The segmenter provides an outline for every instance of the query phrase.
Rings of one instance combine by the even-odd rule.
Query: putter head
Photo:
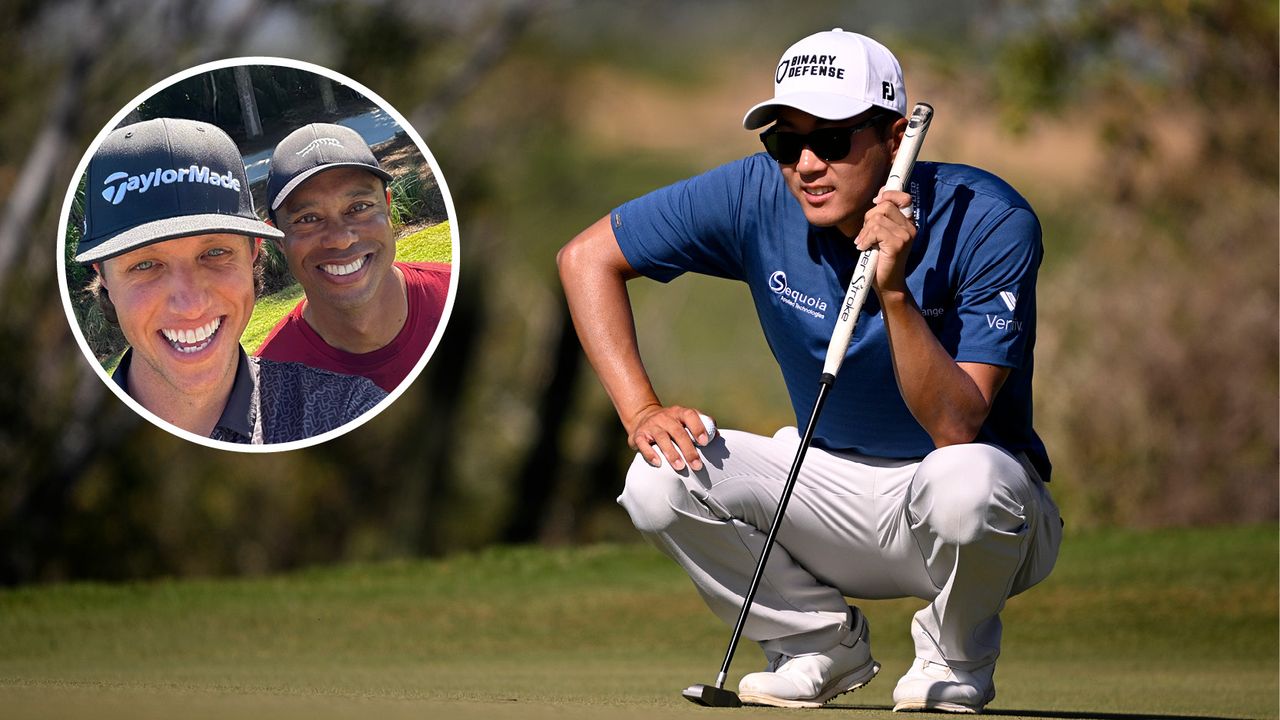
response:
[[[713,707],[741,707],[742,703],[736,694],[731,691],[711,685],[701,684],[695,684],[685,689],[682,694],[689,701],[702,706]]]

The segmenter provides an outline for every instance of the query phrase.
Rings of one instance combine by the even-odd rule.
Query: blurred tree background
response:
[[[770,69],[783,49],[807,33],[834,26],[870,33],[897,50],[912,99],[928,99],[939,113],[923,157],[979,165],[1005,176],[1033,202],[1046,226],[1036,383],[1038,425],[1056,463],[1053,487],[1071,527],[1185,525],[1276,520],[1280,396],[1277,5],[1267,0],[1124,2],[849,2],[834,10],[762,2],[411,2],[392,0],[292,3],[17,0],[0,8],[0,197],[0,578],[0,582],[271,572],[307,564],[441,554],[498,542],[567,543],[636,538],[614,500],[631,455],[611,407],[579,352],[555,276],[553,253],[570,237],[626,199],[758,149],[738,121],[748,106],[771,93]],[[208,60],[250,55],[291,57],[326,65],[367,85],[410,118],[436,156],[459,213],[461,289],[443,342],[424,373],[393,407],[359,429],[322,447],[273,455],[227,454],[186,443],[138,419],[103,387],[71,337],[57,287],[58,221],[77,163],[95,134],[123,104],[170,74]],[[683,277],[665,288],[643,280],[632,284],[643,351],[663,399],[705,409],[723,425],[765,433],[792,422],[782,384],[739,285]]]

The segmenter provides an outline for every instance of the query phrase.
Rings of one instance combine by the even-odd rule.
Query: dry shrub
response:
[[[1280,86],[1276,4],[1248,1],[1157,3],[1082,3],[1069,8],[1015,2],[1030,27],[1009,40],[1003,71],[1015,109],[1034,114],[1046,107],[1088,111],[1090,127],[1106,150],[1095,172],[1096,186],[1072,205],[1072,218],[1085,230],[1074,254],[1042,276],[1040,366],[1037,373],[1038,418],[1059,470],[1056,490],[1077,525],[1171,525],[1273,521],[1278,515],[1280,312],[1278,179],[1277,90]]]
[[[1079,524],[1155,526],[1271,520],[1277,516],[1277,407],[1280,334],[1277,328],[1277,200],[1275,185],[1238,182],[1219,185],[1202,173],[1168,177],[1162,191],[1174,208],[1149,203],[1102,208],[1094,217],[1095,234],[1074,257],[1043,280],[1040,292],[1041,335],[1037,355],[1037,416],[1056,463],[1055,490]],[[1208,187],[1226,187],[1229,191],[1192,196]]]

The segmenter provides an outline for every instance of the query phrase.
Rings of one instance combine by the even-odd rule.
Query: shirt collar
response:
[[[127,379],[128,369],[131,361],[132,347],[126,349],[111,377],[114,382],[127,394],[129,393],[127,385]]]
[[[257,413],[254,401],[255,380],[246,352],[240,347],[236,375],[229,398],[217,425],[232,431],[246,438],[252,438]]]
[[[246,352],[240,347],[236,374],[229,397],[215,428],[215,434],[221,427],[245,438],[252,438],[257,413],[253,403],[255,380]],[[113,381],[128,394],[127,376],[132,357],[132,348],[127,348],[112,376]]]

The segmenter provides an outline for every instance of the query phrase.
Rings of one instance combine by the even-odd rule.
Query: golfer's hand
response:
[[[906,290],[906,265],[916,233],[914,222],[903,214],[902,209],[911,206],[911,197],[907,192],[882,190],[874,200],[875,206],[865,214],[862,230],[855,239],[856,247],[862,251],[877,247],[880,253],[873,286],[878,292]]]
[[[711,439],[707,428],[700,418],[698,410],[677,406],[650,405],[639,411],[627,425],[629,445],[640,453],[648,463],[656,467],[660,465],[663,456],[675,470],[682,470],[685,466],[684,458],[688,458],[688,466],[692,471],[702,470],[702,461],[694,445],[705,446]]]

